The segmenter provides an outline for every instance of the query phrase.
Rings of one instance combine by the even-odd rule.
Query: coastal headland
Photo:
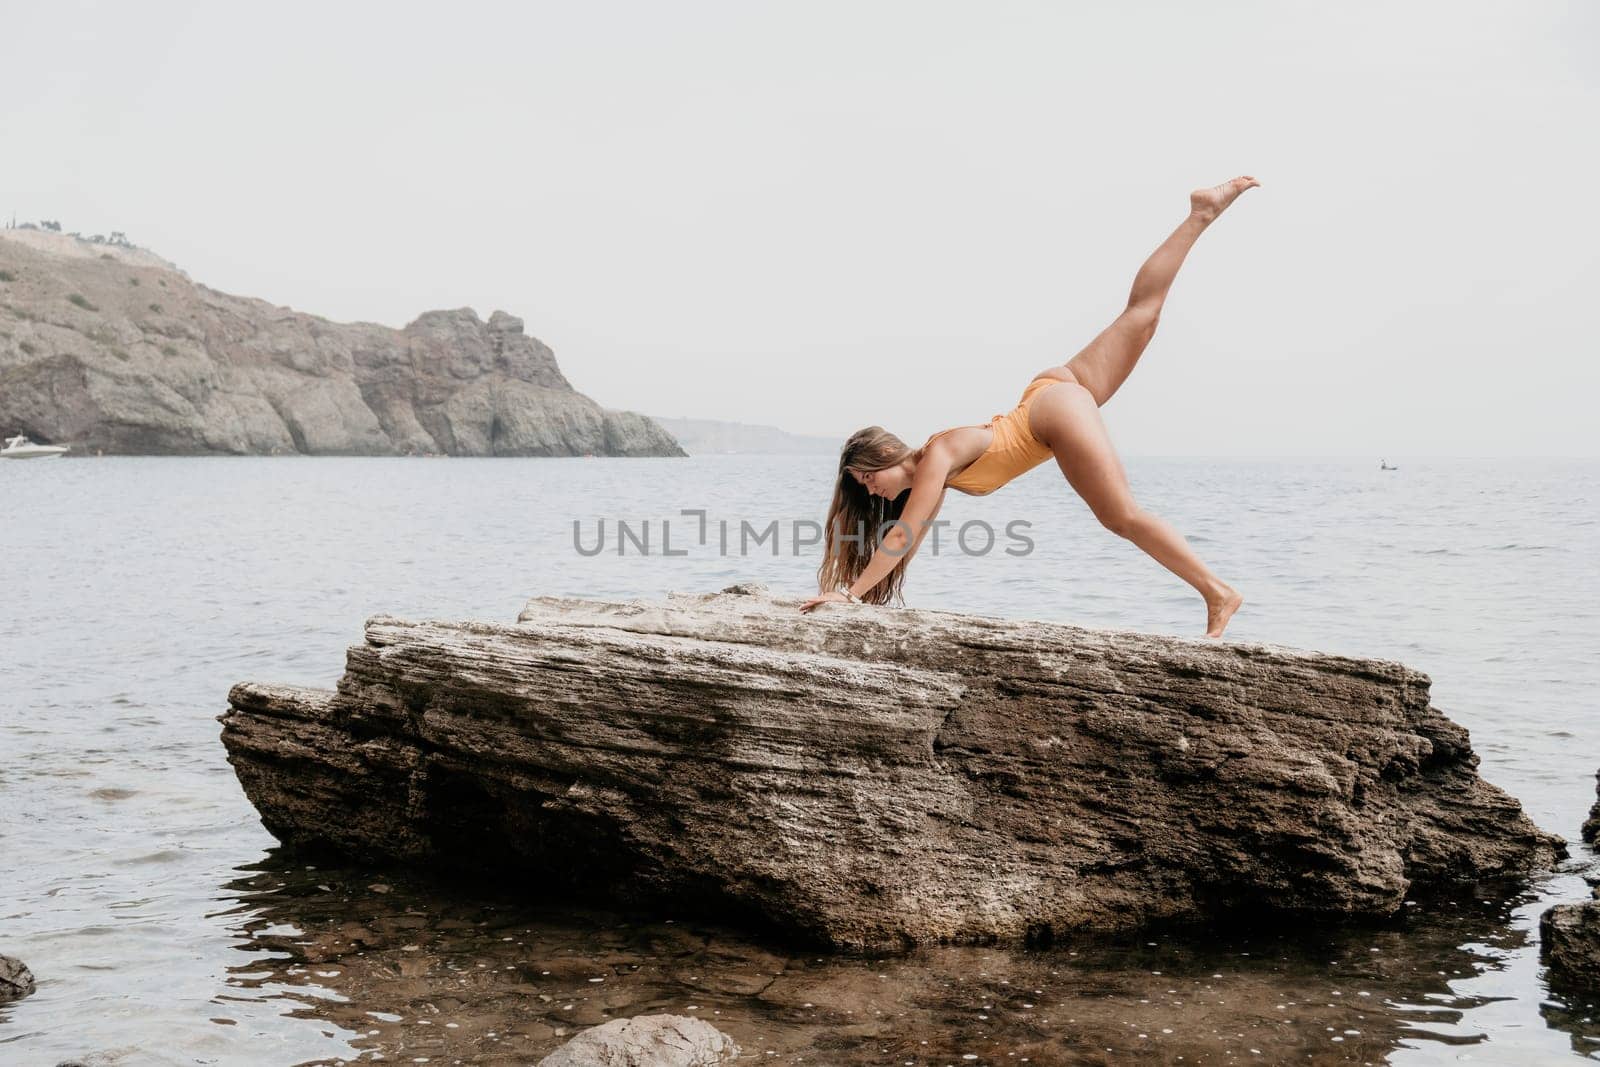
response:
[[[146,250],[33,229],[0,229],[0,430],[73,447],[72,454],[241,455],[678,456],[686,454],[669,433],[644,414],[608,409],[572,388],[548,346],[525,332],[521,318],[496,310],[484,322],[472,308],[426,311],[401,330],[373,323],[338,323],[268,302],[212,290]]]

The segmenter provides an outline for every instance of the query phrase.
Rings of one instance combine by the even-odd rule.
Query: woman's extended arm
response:
[[[913,484],[910,495],[898,521],[885,532],[882,543],[875,547],[871,559],[861,575],[849,588],[849,592],[859,598],[889,575],[895,568],[914,555],[942,505],[944,490],[941,478],[918,479]]]
[[[899,517],[885,532],[882,543],[875,546],[869,563],[848,590],[851,597],[858,598],[885,578],[899,565],[914,555],[942,506],[951,460],[941,442],[931,447],[916,467],[908,499]],[[828,592],[805,602],[800,609],[807,612],[822,602],[846,600],[845,596],[837,592]]]

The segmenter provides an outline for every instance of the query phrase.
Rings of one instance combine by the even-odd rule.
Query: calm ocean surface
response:
[[[525,904],[514,884],[437,883],[392,870],[314,869],[278,853],[226,764],[216,720],[237,680],[332,685],[370,614],[511,621],[529,595],[648,596],[756,580],[794,596],[813,592],[817,549],[737,552],[739,522],[782,530],[823,518],[833,460],[824,456],[614,460],[112,459],[0,464],[0,950],[31,965],[39,992],[0,1011],[0,1064],[281,1064],[349,1059],[444,1063],[533,1063],[577,1030],[617,1016],[663,1011],[703,1015],[733,1035],[753,1062],[837,1064],[1556,1063],[1600,1056],[1600,1011],[1549,991],[1537,958],[1536,917],[1550,902],[1584,897],[1591,854],[1576,842],[1600,765],[1600,466],[1592,461],[1412,460],[1385,474],[1373,462],[1128,460],[1129,475],[1144,506],[1170,519],[1247,599],[1228,636],[1402,661],[1431,675],[1435,705],[1469,728],[1486,778],[1517,796],[1537,823],[1571,841],[1574,860],[1517,892],[1464,894],[1377,927],[1205,933],[1077,942],[1038,952],[949,947],[884,961],[820,959],[694,921]],[[1099,526],[1049,465],[984,499],[950,493],[941,519],[987,521],[1001,537],[988,556],[922,548],[907,577],[907,605],[1195,636],[1203,630],[1204,606],[1179,580]],[[651,523],[651,555],[616,555],[615,522]],[[1032,554],[1007,556],[1006,522],[1027,521]],[[590,546],[603,517],[608,551],[590,558],[574,550],[573,520]],[[706,509],[711,535],[702,547],[681,509]],[[659,555],[662,519],[683,556]],[[719,522],[730,523],[729,554],[719,551]]]

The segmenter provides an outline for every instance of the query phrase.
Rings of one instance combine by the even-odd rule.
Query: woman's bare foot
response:
[[[1211,222],[1244,191],[1249,188],[1259,186],[1259,182],[1251,176],[1244,175],[1212,187],[1196,190],[1191,193],[1191,213],[1207,223]]]
[[[1220,638],[1227,624],[1243,602],[1243,596],[1230,587],[1224,586],[1225,591],[1218,599],[1207,599],[1208,628],[1205,637]]]

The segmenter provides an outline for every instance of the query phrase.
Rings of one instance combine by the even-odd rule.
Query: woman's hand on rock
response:
[[[808,613],[824,603],[835,602],[844,603],[849,601],[842,592],[832,591],[812,598],[803,603],[800,608],[801,612]]]

